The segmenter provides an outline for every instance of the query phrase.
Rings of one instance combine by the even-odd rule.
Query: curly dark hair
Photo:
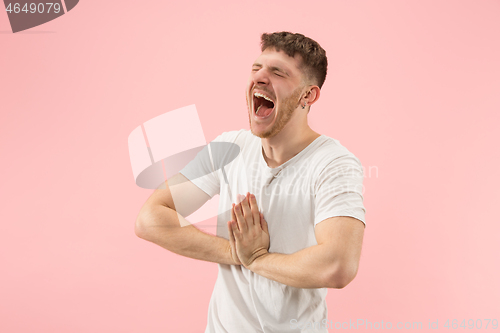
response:
[[[325,80],[327,72],[327,62],[326,51],[315,41],[299,33],[281,32],[277,32],[269,34],[264,32],[261,36],[261,52],[268,48],[274,48],[278,51],[284,51],[288,56],[293,57],[298,53],[302,58],[302,68],[307,78],[317,84],[319,88],[321,88]]]

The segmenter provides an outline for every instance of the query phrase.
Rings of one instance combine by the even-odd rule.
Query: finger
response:
[[[235,211],[236,219],[238,226],[240,232],[246,232],[248,229],[248,227],[244,217],[242,213],[241,206],[241,204],[236,204],[235,207]]]
[[[248,225],[249,226],[253,226],[254,223],[252,214],[249,203],[249,193],[247,193],[247,194],[244,198],[244,199],[241,203],[243,214]]]
[[[260,222],[262,230],[263,230],[267,233],[269,234],[267,221],[264,218],[263,214],[261,212],[260,214]]]
[[[233,202],[231,212],[231,217],[232,221],[236,221],[235,209],[235,205]]]
[[[227,222],[228,226],[228,229],[229,241],[232,247],[233,243],[234,245],[235,240],[232,228],[232,222],[234,221],[229,221]]]
[[[250,207],[253,220],[255,226],[259,226],[260,224],[260,214],[255,196],[253,194],[251,195],[250,196]]]
[[[241,239],[241,233],[236,222],[235,221],[231,221],[231,224],[230,224],[233,236],[233,237],[234,245],[238,239]]]
[[[241,232],[238,228],[238,226],[236,222],[234,221],[232,221],[231,226],[232,226],[233,234],[235,241],[235,242],[239,239],[241,239]]]

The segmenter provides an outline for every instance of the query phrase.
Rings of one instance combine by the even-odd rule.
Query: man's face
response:
[[[249,116],[250,128],[253,134],[262,138],[269,138],[274,136],[282,130],[292,117],[295,111],[300,104],[301,96],[305,87],[302,71],[299,68],[301,61],[301,56],[290,57],[281,51],[276,52],[274,48],[267,48],[256,60],[253,65],[247,88],[247,101]]]

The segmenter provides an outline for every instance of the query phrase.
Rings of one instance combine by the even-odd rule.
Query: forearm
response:
[[[195,259],[218,263],[235,265],[236,264],[231,257],[230,250],[229,241],[225,239],[205,233],[192,225],[175,211],[165,206],[158,205],[148,209],[147,213],[139,217],[136,226],[136,234],[142,238],[158,245],[170,251],[180,255]]]
[[[289,286],[300,288],[342,288],[344,281],[341,281],[335,262],[322,245],[315,245],[292,254],[268,253],[256,259],[252,265],[248,268],[257,274]]]

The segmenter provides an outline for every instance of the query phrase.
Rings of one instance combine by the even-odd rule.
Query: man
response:
[[[213,141],[236,144],[240,149],[238,157],[222,168],[217,167],[224,158],[224,151],[201,153],[178,174],[170,179],[166,188],[156,190],[141,209],[136,224],[136,235],[174,252],[188,257],[219,263],[219,272],[209,307],[206,332],[214,333],[275,332],[289,332],[300,329],[304,332],[328,332],[322,320],[327,319],[326,288],[343,288],[354,279],[358,269],[365,223],[362,189],[363,171],[359,160],[336,140],[315,132],[308,126],[307,115],[311,106],[318,100],[327,70],[326,53],[318,43],[300,34],[282,32],[261,35],[262,53],[253,64],[246,92],[250,130],[225,132]],[[220,194],[217,236],[205,234],[184,219],[216,194]]]

